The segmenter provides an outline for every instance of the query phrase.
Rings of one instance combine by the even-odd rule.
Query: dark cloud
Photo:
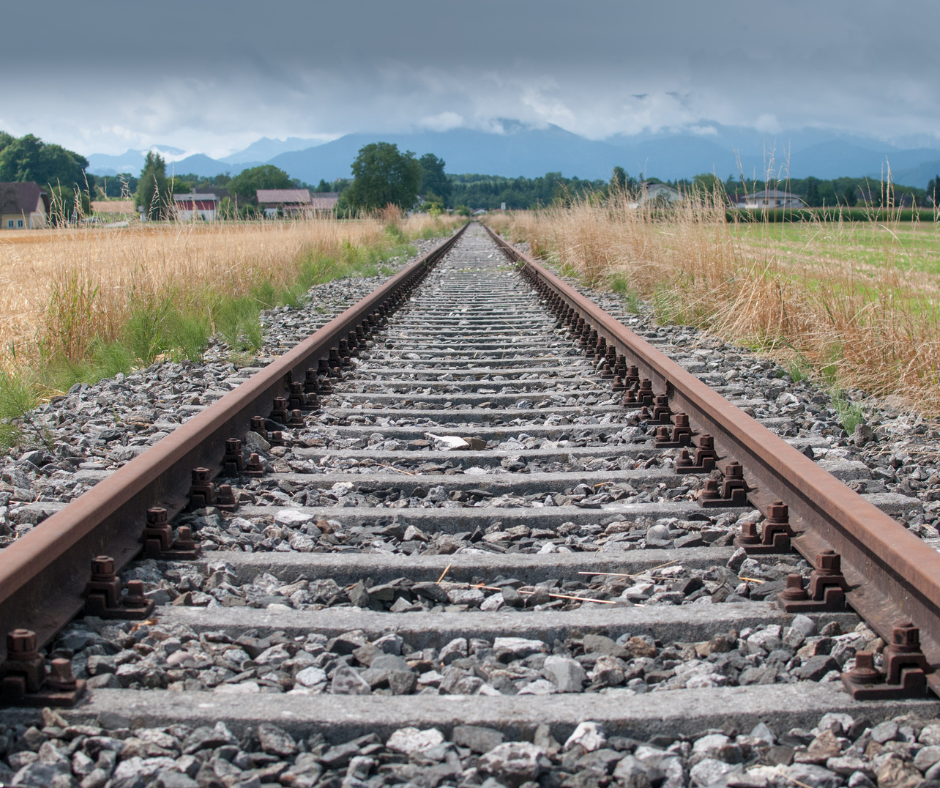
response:
[[[0,73],[22,73],[26,63],[31,76],[0,102],[0,126],[18,134],[31,131],[87,152],[164,143],[217,154],[240,147],[261,135],[326,138],[348,132],[472,126],[491,129],[500,117],[558,125],[595,138],[672,127],[698,127],[709,121],[768,130],[806,126],[830,127],[887,138],[935,134],[940,120],[940,88],[932,67],[940,5],[920,0],[899,5],[869,0],[793,0],[785,4],[748,0],[571,3],[567,0],[480,0],[471,4],[421,0],[349,0],[343,2],[212,0],[142,4],[106,0],[90,4],[47,0],[38,26],[35,7],[18,4],[4,10],[5,31],[30,30],[30,35],[7,35],[0,51]]]

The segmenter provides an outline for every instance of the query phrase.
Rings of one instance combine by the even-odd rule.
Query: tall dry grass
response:
[[[493,217],[491,224],[516,240],[529,242],[531,250],[593,285],[612,286],[653,304],[661,319],[698,326],[722,338],[751,346],[801,370],[810,370],[835,388],[856,387],[877,395],[897,395],[923,414],[940,415],[940,278],[895,259],[896,247],[888,244],[880,264],[857,264],[853,257],[853,225],[839,221],[818,229],[829,241],[808,242],[800,255],[790,256],[773,243],[751,243],[726,219],[723,196],[702,194],[673,206],[637,205],[632,195],[621,192],[603,200],[594,195],[565,206]],[[833,234],[845,241],[833,255]]]
[[[288,288],[311,261],[329,261],[336,268],[355,257],[354,250],[401,244],[412,238],[448,232],[456,222],[419,215],[408,217],[397,215],[346,221],[322,218],[299,221],[141,224],[136,223],[124,228],[70,228],[0,233],[0,356],[7,367],[33,363],[56,353],[71,363],[82,359],[94,343],[113,341],[121,336],[133,311],[167,303],[210,308],[217,299],[248,297],[260,287]]]

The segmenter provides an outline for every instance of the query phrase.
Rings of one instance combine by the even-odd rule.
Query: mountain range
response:
[[[631,176],[654,176],[664,180],[684,179],[703,172],[713,172],[724,180],[728,175],[764,178],[769,172],[777,177],[880,177],[890,168],[893,182],[923,188],[940,170],[940,148],[930,147],[931,140],[906,140],[895,143],[818,129],[801,129],[770,134],[743,127],[703,124],[673,132],[615,136],[593,141],[553,125],[539,128],[503,120],[501,133],[460,128],[442,132],[426,131],[393,134],[353,133],[319,145],[315,140],[293,137],[282,141],[263,137],[242,150],[218,160],[200,153],[183,157],[184,151],[167,146],[153,146],[168,158],[168,172],[209,177],[224,173],[234,174],[259,164],[273,164],[293,177],[312,184],[351,176],[350,167],[361,146],[382,140],[418,154],[433,153],[446,161],[446,172],[535,177],[551,172],[588,179],[609,179],[613,166],[623,166]],[[147,150],[130,150],[118,156],[91,153],[89,171],[96,174],[138,173],[142,168]]]

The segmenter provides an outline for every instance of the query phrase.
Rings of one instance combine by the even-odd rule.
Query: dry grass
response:
[[[450,231],[450,223],[421,216],[405,218],[398,216],[390,227],[378,217],[346,222],[329,218],[290,222],[132,224],[125,228],[69,228],[0,234],[0,350],[5,360],[34,361],[44,352],[59,351],[69,360],[80,360],[94,341],[111,341],[120,335],[132,310],[150,302],[212,303],[206,296],[237,298],[249,295],[262,284],[284,288],[295,282],[303,265],[317,259],[342,260],[361,247],[390,246],[418,236]]]
[[[701,196],[666,211],[652,207],[632,208],[630,195],[619,194],[605,201],[589,199],[537,212],[520,212],[492,218],[492,225],[514,239],[528,241],[533,251],[591,284],[611,286],[653,303],[661,320],[696,325],[722,337],[771,354],[794,368],[815,374],[835,388],[857,387],[877,395],[896,395],[927,416],[940,414],[940,279],[933,256],[939,234],[937,226],[916,228],[932,258],[924,262],[891,240],[911,231],[910,226],[886,225],[864,229],[879,240],[860,249],[858,226],[843,222],[803,226],[799,243],[793,249],[779,242],[780,230],[770,224],[745,227],[726,223],[722,201]]]

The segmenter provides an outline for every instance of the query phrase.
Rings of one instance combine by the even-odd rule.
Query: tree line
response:
[[[399,151],[397,145],[381,142],[364,145],[351,167],[352,178],[306,184],[273,165],[260,165],[231,176],[224,174],[208,178],[189,174],[167,176],[165,159],[156,152],[149,152],[140,175],[95,176],[87,172],[88,159],[59,145],[46,143],[30,133],[18,139],[0,130],[0,181],[36,181],[49,192],[55,206],[53,220],[69,219],[76,212],[89,214],[91,198],[133,197],[136,206],[153,220],[170,215],[174,193],[222,191],[221,215],[228,218],[257,216],[256,192],[260,189],[308,189],[313,193],[339,192],[337,211],[341,216],[381,208],[391,203],[402,208],[466,213],[478,209],[527,209],[570,201],[591,194],[606,196],[612,189],[633,192],[643,184],[663,183],[682,191],[701,189],[733,198],[767,189],[781,189],[804,200],[809,207],[855,206],[858,202],[885,207],[900,205],[928,206],[940,204],[940,174],[929,182],[926,189],[891,184],[889,188],[865,178],[759,180],[729,177],[723,182],[711,172],[673,181],[630,176],[623,167],[615,166],[609,181],[581,179],[554,172],[535,178],[445,173],[446,162],[431,152],[418,157],[411,151]]]

